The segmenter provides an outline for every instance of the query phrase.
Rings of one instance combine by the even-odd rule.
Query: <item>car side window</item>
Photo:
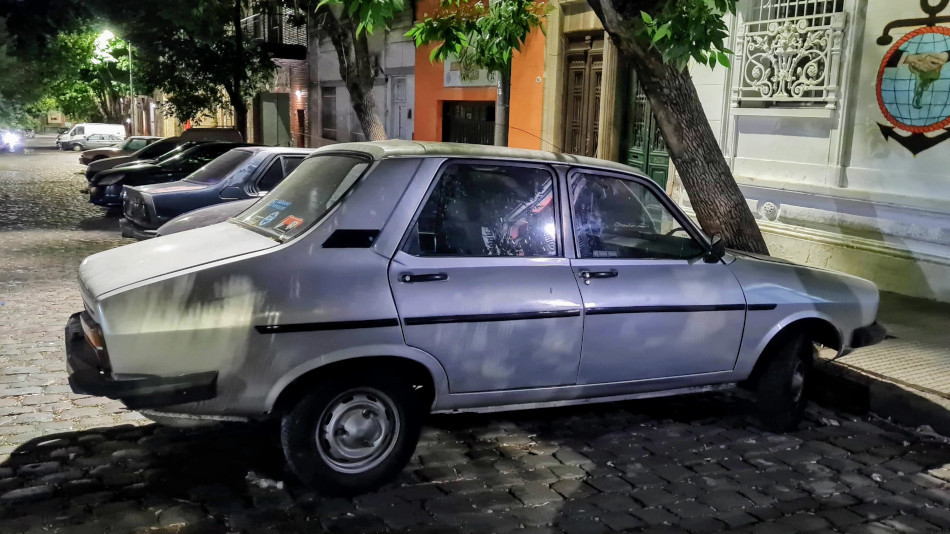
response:
[[[79,127],[77,128],[76,128],[73,135],[80,136],[86,135],[84,133],[84,127]]]
[[[302,157],[284,157],[282,158],[284,170],[284,176],[288,175],[296,169],[302,162],[304,158]]]
[[[263,193],[269,191],[283,179],[284,175],[280,158],[276,158],[262,175],[257,184],[257,190]]]
[[[143,139],[135,139],[130,142],[127,148],[130,150],[138,150],[145,147],[147,144],[147,140]]]
[[[645,186],[634,181],[592,174],[578,173],[571,176],[570,185],[573,207],[573,222],[579,257],[584,258],[669,259],[687,259],[697,257],[705,252],[705,248],[692,237],[652,191]]]
[[[406,247],[408,253],[419,256],[526,257],[552,257],[558,254],[558,242],[554,193],[554,176],[550,171],[537,167],[472,163],[454,163],[445,167],[412,229]]]
[[[89,136],[86,138],[90,141],[98,141],[102,139],[102,136],[97,134],[94,134]]]

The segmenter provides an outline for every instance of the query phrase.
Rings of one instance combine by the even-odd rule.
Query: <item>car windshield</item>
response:
[[[259,202],[233,220],[242,226],[283,241],[292,239],[309,229],[332,209],[363,174],[371,163],[370,159],[352,155],[328,154],[306,159],[284,180]]]
[[[242,150],[232,150],[213,160],[185,178],[184,181],[206,185],[216,184],[226,177],[239,165],[246,160],[252,155],[252,151]]]
[[[177,139],[173,139],[169,140],[159,140],[142,148],[132,155],[137,159],[151,159],[159,157],[175,148],[176,148]]]

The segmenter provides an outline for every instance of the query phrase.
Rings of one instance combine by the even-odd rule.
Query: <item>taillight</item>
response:
[[[100,325],[97,324],[87,312],[83,312],[80,316],[80,320],[84,335],[87,342],[94,349],[100,369],[108,371],[111,370],[111,366],[105,344],[104,335]]]

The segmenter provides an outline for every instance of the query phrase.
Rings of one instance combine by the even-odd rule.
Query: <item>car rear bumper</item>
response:
[[[153,238],[157,236],[157,230],[144,228],[131,221],[128,218],[122,217],[119,222],[122,237],[133,238],[137,240],[144,240]]]
[[[855,349],[880,343],[885,339],[887,332],[885,327],[876,321],[870,325],[855,329],[852,335],[850,347]]]
[[[86,312],[78,312],[69,317],[65,330],[65,338],[69,384],[74,393],[99,396],[120,400],[132,409],[159,407],[211,399],[216,396],[217,371],[212,371],[168,377],[142,374],[128,375],[114,375],[110,372],[100,369],[95,351],[86,340],[81,323],[80,315]]]

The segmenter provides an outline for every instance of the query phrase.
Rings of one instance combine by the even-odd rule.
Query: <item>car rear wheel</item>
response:
[[[419,398],[410,385],[394,377],[377,374],[348,373],[327,378],[312,386],[296,405],[281,421],[281,441],[285,456],[292,470],[304,482],[328,496],[349,496],[373,490],[395,478],[408,462],[418,442],[423,414]]]
[[[771,353],[767,353],[762,356],[769,358],[758,381],[756,391],[758,412],[761,425],[770,431],[781,432],[795,430],[801,422],[807,403],[807,392],[809,387],[814,355],[816,350],[814,344],[801,334],[795,334],[784,339],[769,349]]]

